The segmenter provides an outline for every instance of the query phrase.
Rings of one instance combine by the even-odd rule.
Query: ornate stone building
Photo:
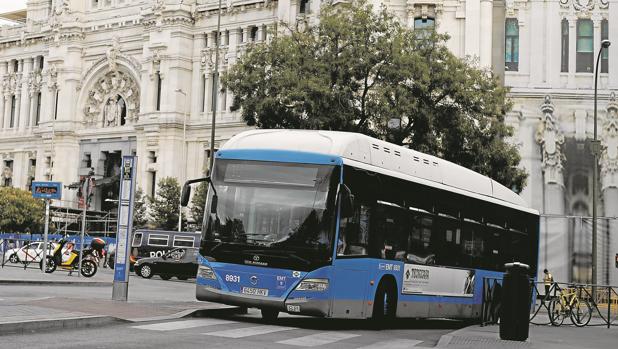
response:
[[[172,175],[180,180],[199,176],[207,165],[212,113],[212,76],[215,40],[221,40],[221,71],[232,65],[249,43],[268,40],[280,20],[292,24],[315,21],[321,2],[317,0],[224,0],[220,33],[216,34],[217,0],[28,0],[26,10],[10,14],[20,25],[0,27],[0,153],[2,184],[26,189],[32,180],[56,180],[67,184],[74,183],[92,167],[98,179],[92,209],[113,210],[117,183],[114,179],[118,171],[121,155],[136,153],[139,157],[138,183],[146,194],[154,194],[156,179]],[[618,106],[611,91],[618,88],[618,58],[618,33],[618,7],[608,0],[370,0],[376,5],[385,5],[412,28],[433,27],[450,35],[449,47],[456,55],[477,57],[479,65],[492,68],[510,86],[514,108],[506,120],[517,130],[513,141],[521,148],[522,164],[531,175],[522,196],[543,214],[561,218],[542,218],[540,268],[547,266],[558,280],[584,280],[590,264],[589,221],[563,218],[568,215],[583,217],[591,215],[591,159],[588,142],[592,137],[593,113],[593,65],[602,37],[617,40],[602,57],[599,84],[599,134],[603,147],[600,170],[600,216],[618,217]],[[599,281],[618,284],[618,270],[609,265],[618,249],[617,224],[605,219],[599,238]],[[245,127],[238,114],[230,111],[232,96],[222,89],[217,94],[217,146]],[[76,191],[66,189],[63,205],[76,206]]]

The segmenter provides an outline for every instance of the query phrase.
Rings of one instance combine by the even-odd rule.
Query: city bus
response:
[[[529,265],[532,277],[536,277],[539,237],[539,213],[528,207],[520,196],[492,179],[442,159],[356,133],[298,130],[252,130],[234,136],[216,153],[213,169],[208,177],[187,182],[183,189],[183,205],[188,202],[191,184],[205,180],[209,187],[204,215],[195,298],[199,300],[260,309],[263,318],[273,320],[282,312],[331,318],[384,319],[397,317],[474,319],[481,316],[483,278],[503,276],[505,263],[516,261]]]

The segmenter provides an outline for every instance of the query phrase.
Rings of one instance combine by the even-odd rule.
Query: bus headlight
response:
[[[210,267],[206,266],[202,266],[200,265],[198,269],[198,271],[197,276],[206,279],[211,279],[215,280],[216,278],[216,276],[214,272]]]
[[[315,291],[319,292],[326,291],[328,288],[329,283],[328,279],[304,279],[296,288],[296,290],[301,291]]]

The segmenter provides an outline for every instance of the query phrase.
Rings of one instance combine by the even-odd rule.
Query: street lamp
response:
[[[603,40],[596,59],[594,83],[594,122],[593,141],[591,145],[591,150],[593,154],[593,168],[592,191],[593,196],[592,201],[592,284],[597,285],[597,192],[597,182],[598,160],[600,153],[600,141],[597,140],[597,93],[598,73],[599,61],[603,50],[608,48],[612,43],[608,40]]]
[[[182,180],[185,180],[186,174],[187,159],[186,152],[187,152],[186,145],[186,123],[188,110],[187,95],[182,89],[175,89],[175,91],[183,95],[185,100],[185,109],[183,121],[183,156],[182,177],[181,175]],[[181,232],[182,220],[182,206],[179,202],[179,213],[178,228],[178,232]]]
[[[212,93],[213,105],[213,113],[211,123],[211,133],[210,150],[209,169],[209,173],[212,173],[213,164],[214,160],[214,153],[215,131],[218,94],[219,66],[219,45],[221,38],[220,32],[221,12],[221,7],[222,1],[220,0],[218,1],[217,24],[215,46],[215,59],[214,66],[213,89]]]

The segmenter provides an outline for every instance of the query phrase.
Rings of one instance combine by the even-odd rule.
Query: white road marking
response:
[[[314,347],[318,346],[332,343],[351,338],[361,336],[356,334],[337,332],[324,332],[316,334],[285,340],[276,343],[283,344],[305,347]]]
[[[289,327],[269,325],[258,326],[245,328],[234,329],[219,331],[214,332],[204,333],[205,335],[222,337],[233,338],[241,338],[260,335],[276,332],[299,329],[294,327]]]
[[[185,329],[200,327],[212,326],[226,324],[237,323],[237,322],[219,319],[199,319],[195,320],[189,320],[168,322],[151,324],[147,325],[133,326],[132,328],[140,329],[144,330],[161,331],[167,331]]]
[[[378,342],[370,345],[357,348],[360,349],[385,349],[383,348],[392,349],[403,349],[413,347],[423,342],[419,340],[399,339],[390,340]]]

